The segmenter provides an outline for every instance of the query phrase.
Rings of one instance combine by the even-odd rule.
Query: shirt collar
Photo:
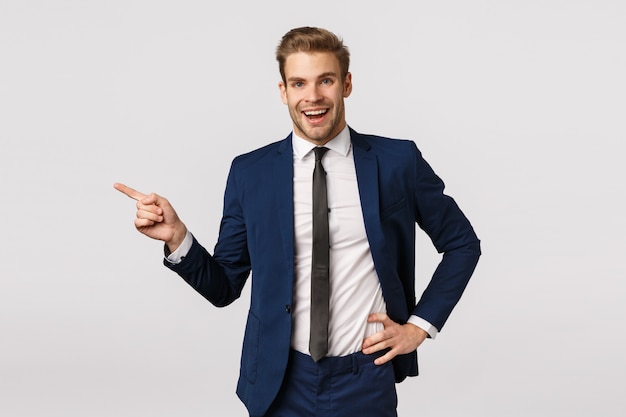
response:
[[[342,131],[327,143],[324,146],[344,156],[348,155],[351,145],[349,128],[347,124]],[[294,155],[297,158],[301,160],[316,147],[316,145],[300,137],[294,132],[292,134],[292,143]]]

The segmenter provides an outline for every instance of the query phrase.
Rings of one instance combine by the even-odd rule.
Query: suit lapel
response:
[[[381,253],[382,247],[382,237],[383,235],[380,220],[378,166],[378,161],[375,154],[371,152],[371,147],[361,135],[351,129],[350,133],[353,146],[353,152],[359,193],[366,231],[368,239],[375,262],[376,260],[376,255]]]
[[[380,215],[380,187],[378,158],[365,138],[357,133],[351,130],[351,134],[358,186],[367,237],[375,267],[387,305],[387,312],[395,321],[402,321],[407,319],[407,308],[405,302],[404,291],[397,272],[389,261],[394,257],[387,253],[389,249],[385,242],[385,237]]]
[[[290,134],[279,146],[273,166],[274,186],[274,195],[276,199],[278,210],[278,225],[285,252],[285,259],[294,260],[294,221],[293,190],[293,154],[291,136]]]

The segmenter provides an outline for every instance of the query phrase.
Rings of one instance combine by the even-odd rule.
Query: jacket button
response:
[[[291,312],[291,305],[288,304],[285,306],[285,310],[287,314],[290,314]]]

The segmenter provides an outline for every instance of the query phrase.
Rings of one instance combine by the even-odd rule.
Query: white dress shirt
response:
[[[324,146],[330,149],[323,157],[322,163],[326,172],[329,212],[330,252],[330,293],[329,356],[342,356],[360,351],[363,339],[383,329],[382,323],[368,323],[367,319],[370,313],[386,313],[386,307],[368,243],[361,206],[348,126]],[[293,186],[294,198],[295,278],[292,310],[293,322],[291,345],[295,350],[308,354],[310,319],[310,287],[312,244],[312,178],[314,166],[314,144],[299,137],[293,133],[292,138],[294,171]],[[189,231],[184,242],[167,257],[168,261],[178,264],[188,251],[193,240]],[[411,316],[409,322],[427,331],[433,339],[439,331],[428,322],[416,316]]]
[[[329,356],[342,356],[359,351],[364,338],[384,329],[381,323],[367,323],[368,314],[375,312],[386,313],[386,307],[370,251],[361,208],[354,162],[348,128],[325,145],[328,149],[322,160],[326,174],[329,211],[330,269]],[[294,156],[294,186],[295,274],[294,299],[292,308],[293,318],[292,347],[300,352],[308,353],[310,312],[310,286],[312,251],[312,178],[315,162],[313,150],[316,145],[294,135],[292,140]]]

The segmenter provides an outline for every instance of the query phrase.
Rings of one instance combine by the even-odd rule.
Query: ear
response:
[[[346,75],[343,85],[343,89],[344,89],[343,93],[343,97],[345,98],[349,97],[352,91],[352,77],[350,72],[349,71]]]
[[[281,100],[283,103],[284,104],[288,104],[287,95],[286,85],[281,81],[278,84],[281,96]]]

